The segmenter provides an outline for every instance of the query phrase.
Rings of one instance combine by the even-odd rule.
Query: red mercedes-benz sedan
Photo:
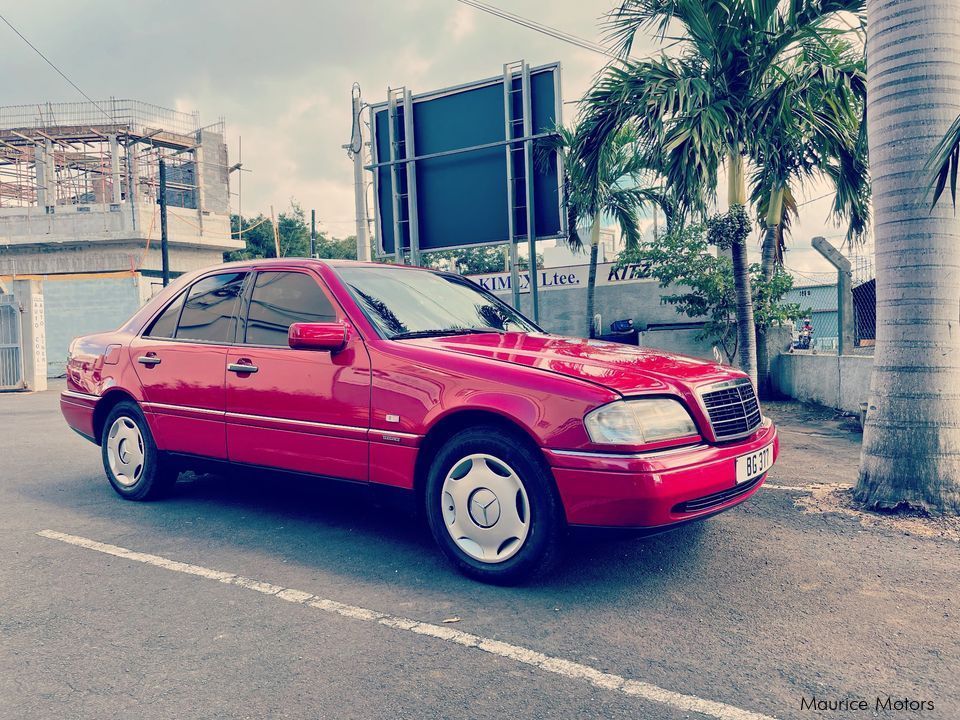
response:
[[[750,380],[739,371],[710,362],[628,346],[548,334],[491,294],[459,275],[371,263],[281,259],[228,264],[188,274],[161,292],[117,331],[78,338],[71,345],[61,409],[70,427],[100,446],[106,475],[117,493],[133,501],[157,497],[175,481],[179,471],[203,460],[395,487],[414,494],[441,549],[461,571],[480,580],[508,583],[550,567],[566,528],[573,526],[628,528],[656,532],[728,509],[755,493],[779,453],[776,426],[762,415]]]

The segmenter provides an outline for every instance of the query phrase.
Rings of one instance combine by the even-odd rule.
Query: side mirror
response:
[[[293,349],[326,351],[335,352],[344,348],[346,344],[348,335],[348,326],[342,322],[330,322],[328,323],[294,323],[289,326],[288,335],[288,344]]]

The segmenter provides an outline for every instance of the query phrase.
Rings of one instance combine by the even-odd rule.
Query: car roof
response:
[[[217,268],[241,267],[246,268],[255,268],[277,266],[290,266],[313,267],[317,266],[342,267],[400,268],[407,269],[416,269],[433,271],[429,268],[423,268],[415,266],[401,265],[371,261],[361,261],[345,259],[322,259],[302,257],[283,257],[279,258],[266,258],[236,261],[220,264]]]

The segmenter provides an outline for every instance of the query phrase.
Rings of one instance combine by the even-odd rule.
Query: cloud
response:
[[[476,10],[465,5],[461,5],[456,8],[447,21],[445,30],[449,36],[454,42],[458,42],[462,40],[473,33],[476,27]]]

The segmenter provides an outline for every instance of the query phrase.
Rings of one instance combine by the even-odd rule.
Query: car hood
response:
[[[519,333],[507,332],[425,338],[408,341],[417,345],[497,360],[503,362],[532,367],[601,385],[626,395],[639,392],[688,392],[700,385],[745,376],[739,371],[713,362],[647,348],[603,341],[533,333]]]

